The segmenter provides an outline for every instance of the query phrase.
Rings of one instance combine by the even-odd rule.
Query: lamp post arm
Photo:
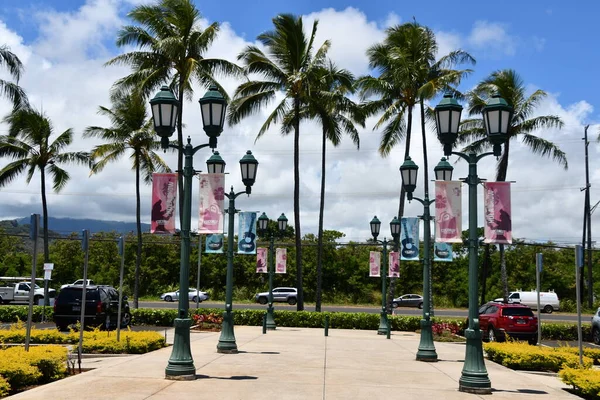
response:
[[[210,143],[206,143],[194,147],[192,151],[192,155],[196,153],[199,150],[206,147],[210,146]]]
[[[477,155],[475,154],[477,153],[468,153],[458,152],[452,151],[451,154],[456,155],[471,163],[472,162],[476,163],[481,159],[487,156],[495,155],[494,152],[488,152]]]
[[[424,206],[424,207],[428,207],[435,202],[435,199],[429,200],[426,196],[425,199],[422,199],[418,197],[412,196],[412,200],[416,200]]]
[[[247,191],[243,191],[236,193],[234,191],[232,186],[231,189],[230,193],[224,193],[225,196],[230,200],[234,200],[239,196],[243,194],[247,194]]]

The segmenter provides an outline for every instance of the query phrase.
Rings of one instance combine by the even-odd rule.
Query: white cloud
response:
[[[508,34],[505,25],[498,23],[486,21],[476,21],[468,38],[468,43],[476,49],[492,56],[499,54],[511,56],[515,54],[517,45],[515,38]]]

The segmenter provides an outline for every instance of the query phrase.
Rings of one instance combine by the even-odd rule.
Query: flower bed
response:
[[[215,313],[208,313],[204,314],[201,313],[192,315],[193,323],[194,324],[191,328],[192,330],[201,331],[219,332],[221,329],[223,318],[222,316]]]

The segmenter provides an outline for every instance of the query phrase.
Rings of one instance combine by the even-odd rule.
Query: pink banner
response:
[[[200,182],[199,215],[199,234],[208,234],[223,233],[224,209],[224,184],[225,174],[199,174]]]
[[[376,251],[370,251],[369,264],[370,277],[379,277],[380,275],[381,253]]]
[[[435,240],[436,242],[455,243],[462,243],[462,216],[461,181],[436,181],[435,184]]]
[[[398,278],[400,275],[399,265],[400,263],[399,252],[390,252],[388,257],[389,259],[389,267],[388,276],[394,278]]]
[[[265,248],[257,248],[257,256],[256,269],[256,273],[267,273],[267,249]]]
[[[510,182],[484,182],[484,216],[485,220],[484,231],[484,243],[501,244],[512,244],[512,238],[511,208],[510,197]]]
[[[276,251],[276,270],[275,272],[279,274],[285,274],[286,272],[287,248],[277,248]]]
[[[152,178],[152,199],[151,222],[151,233],[175,233],[175,217],[177,194],[177,179],[178,175],[175,173],[164,173],[166,174],[153,173]]]

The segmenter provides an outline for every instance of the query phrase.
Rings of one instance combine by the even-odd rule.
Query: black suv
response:
[[[98,285],[86,286],[86,303],[84,323],[86,327],[100,327],[104,329],[116,328],[117,324],[118,306],[119,294],[112,286]],[[83,290],[83,286],[69,286],[60,290],[60,291],[54,302],[54,320],[58,329],[63,332],[70,324],[74,324],[80,321],[81,313],[81,305]],[[131,321],[131,317],[129,305],[127,301],[127,297],[123,296],[121,311],[121,327],[125,327],[129,325]]]

